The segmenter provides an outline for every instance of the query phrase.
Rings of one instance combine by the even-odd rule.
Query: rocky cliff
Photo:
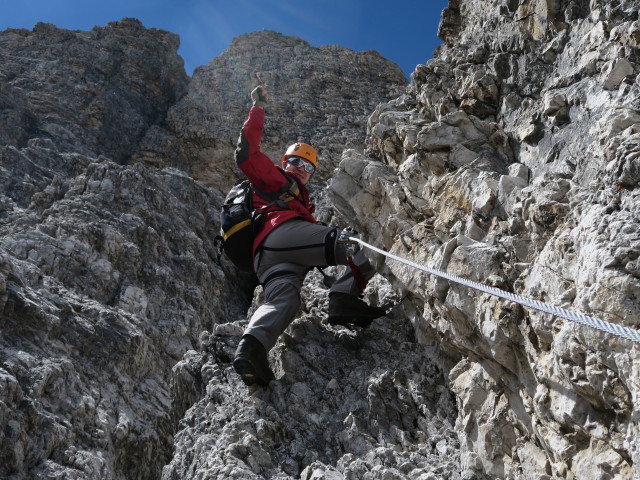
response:
[[[640,26],[637,3],[592,1],[450,1],[442,17],[439,34],[445,42],[431,62],[416,69],[405,95],[378,107],[369,120],[366,155],[347,151],[329,189],[344,218],[358,218],[369,239],[400,255],[470,279],[575,310],[636,329],[640,328],[640,247],[639,66]],[[460,440],[461,470],[482,478],[639,478],[639,346],[439,279],[422,276],[396,262],[387,265],[394,291],[401,292],[419,339],[436,344],[450,360],[447,377],[459,409],[455,427]]]
[[[269,389],[245,388],[230,363],[249,311],[259,303],[252,279],[216,262],[212,243],[223,194],[239,175],[229,158],[249,105],[247,93],[259,82],[268,84],[271,96],[263,149],[276,161],[288,143],[303,139],[319,147],[322,165],[313,194],[321,221],[355,225],[366,241],[430,266],[633,328],[640,328],[639,89],[640,18],[633,2],[450,0],[438,30],[444,43],[429,63],[417,67],[408,86],[400,69],[374,52],[355,52],[336,46],[313,47],[302,40],[266,31],[237,37],[223,54],[187,78],[177,53],[178,37],[127,19],[85,32],[69,32],[50,25],[0,32],[0,329],[0,478],[103,478],[107,479],[274,478],[333,479],[638,478],[640,353],[633,343],[464,288],[374,256],[380,273],[366,292],[368,299],[392,307],[387,317],[356,333],[323,324],[328,294],[318,273],[308,275],[300,314],[269,356],[278,379]]]

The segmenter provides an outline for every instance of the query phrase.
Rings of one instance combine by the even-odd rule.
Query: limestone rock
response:
[[[185,93],[185,76],[175,34],[145,28],[136,20],[127,19],[85,32],[71,32],[40,23],[32,31],[10,30],[0,33],[0,47],[3,59],[0,164],[0,369],[2,380],[0,399],[0,478],[157,478],[172,454],[172,431],[190,402],[171,402],[170,369],[197,340],[203,323],[212,324],[214,318],[240,317],[251,299],[241,286],[228,289],[222,270],[213,264],[215,221],[221,197],[179,170],[148,168],[130,160],[145,132],[162,122],[167,110]],[[230,298],[227,307],[209,298]]]
[[[637,9],[630,3],[591,2],[590,11],[577,2],[483,2],[471,0],[451,2],[441,21],[440,34],[445,42],[433,60],[417,68],[405,96],[377,107],[369,121],[366,153],[358,158],[359,172],[373,168],[384,173],[384,182],[346,168],[354,154],[346,152],[328,191],[341,217],[359,216],[364,237],[400,256],[467,278],[638,329],[638,234],[640,230],[637,145],[640,107],[638,87],[632,76],[638,71],[637,42]],[[414,324],[419,338],[439,337],[441,351],[462,354],[462,360],[448,373],[460,412],[456,425],[461,444],[461,468],[483,478],[573,478],[602,475],[635,480],[640,451],[634,439],[638,431],[638,349],[632,343],[482,294],[452,282],[421,275],[392,260],[385,264],[393,285],[425,320]]]
[[[163,479],[193,478],[191,472],[205,472],[211,478],[362,478],[378,474],[417,477],[432,474],[454,479],[459,478],[458,441],[450,421],[455,418],[455,403],[440,371],[431,360],[425,360],[432,350],[415,342],[411,325],[400,312],[394,319],[376,320],[370,329],[358,333],[326,327],[318,313],[326,309],[327,295],[315,292],[304,307],[301,317],[295,321],[270,355],[278,380],[268,390],[253,386],[248,392],[231,366],[231,360],[238,338],[210,334],[203,337],[202,356],[191,355],[189,371],[210,372],[203,396],[188,413],[186,423],[176,437],[177,454],[163,472]],[[304,287],[312,290],[317,279],[312,276]]]
[[[339,47],[311,47],[303,41],[268,32],[242,37],[227,54],[257,60],[252,67],[227,68],[222,58],[201,69],[189,85],[177,53],[178,39],[171,33],[145,29],[137,20],[126,19],[86,32],[71,32],[40,23],[33,31],[11,30],[0,33],[0,47],[4,62],[0,83],[2,104],[0,162],[0,330],[0,476],[4,478],[159,478],[164,465],[186,478],[177,461],[194,448],[178,425],[187,409],[210,404],[203,391],[212,391],[221,371],[231,372],[230,362],[250,305],[254,279],[240,275],[226,263],[218,267],[213,239],[217,232],[221,194],[233,177],[221,177],[209,187],[185,172],[208,171],[209,143],[222,142],[218,159],[231,166],[229,151],[247,112],[246,96],[254,80],[245,80],[242,89],[226,84],[213,91],[208,76],[221,82],[260,71],[276,86],[281,78],[283,101],[274,96],[270,142],[280,150],[292,138],[312,138],[326,157],[321,178],[333,169],[331,154],[349,142],[362,143],[367,115],[376,103],[398,94],[407,82],[399,68],[373,52],[356,53]],[[333,435],[343,431],[345,449],[361,452],[382,444],[395,424],[399,440],[410,434],[416,452],[424,447],[424,461],[414,468],[428,470],[445,455],[453,479],[458,471],[453,423],[455,407],[441,373],[432,361],[424,363],[421,374],[398,362],[396,381],[384,369],[370,370],[374,362],[359,359],[348,401],[339,414],[336,398],[313,418],[334,422]],[[305,410],[314,391],[295,361],[287,368],[294,373],[299,401],[292,412],[280,410],[283,426],[295,422],[310,435],[289,444],[281,455],[247,440],[242,446],[226,435],[219,440],[229,446],[222,470],[234,465],[234,452],[246,452],[251,468],[300,473],[317,458],[308,451],[307,439],[319,445],[330,434],[309,429]],[[379,408],[382,425],[374,422],[358,431],[344,428],[342,421],[350,413],[354,423],[367,418],[367,382],[386,381],[372,404]],[[318,326],[330,355],[342,343],[345,361],[359,339]],[[386,418],[385,397],[395,395],[395,385],[418,389],[415,399],[405,398],[393,421]],[[260,441],[277,446],[279,428],[261,417],[256,432]],[[400,315],[406,333],[395,344],[408,343],[409,356],[416,362],[425,348],[412,341],[411,325]],[[449,450],[433,450],[417,421],[436,427]],[[298,85],[280,74],[285,65],[309,71],[307,83]],[[188,108],[201,94],[208,99],[206,120]],[[434,395],[443,403],[414,414],[422,395]],[[229,401],[233,395],[224,399],[232,423],[247,412]],[[353,459],[359,469],[373,469],[382,453],[372,453],[366,461]],[[229,388],[240,401],[246,390],[233,374]],[[315,190],[321,215],[331,216],[319,188]],[[316,378],[332,392],[339,390],[338,380]],[[208,342],[207,327],[226,342]],[[343,447],[333,446],[327,461],[335,460]],[[383,366],[387,359],[371,350],[371,357]],[[410,454],[409,449],[396,460],[403,465]],[[435,379],[429,387],[421,383],[424,376]],[[238,465],[239,478],[245,478],[246,468]],[[269,57],[279,60],[269,67]]]
[[[603,86],[604,90],[613,90],[618,88],[622,82],[622,81],[631,76],[634,72],[633,66],[626,58],[621,58],[614,61],[610,61],[606,66],[604,72],[605,78]]]
[[[34,30],[0,31],[0,128],[0,476],[8,478],[149,479],[233,478],[374,479],[508,479],[638,478],[640,353],[630,342],[426,274],[377,254],[371,256],[379,272],[365,293],[366,301],[389,306],[389,314],[364,330],[354,331],[326,326],[327,292],[319,272],[308,273],[300,313],[269,355],[277,377],[269,389],[246,388],[230,365],[248,315],[262,300],[253,278],[238,274],[226,261],[216,265],[214,242],[222,194],[237,176],[230,156],[249,105],[248,91],[265,82],[272,93],[263,147],[276,162],[288,143],[303,139],[319,147],[322,162],[312,192],[321,222],[354,226],[364,240],[402,257],[489,285],[640,330],[639,88],[637,83],[640,22],[635,1],[450,0],[438,31],[444,43],[428,63],[417,67],[408,86],[399,68],[374,52],[355,52],[336,46],[312,47],[303,40],[265,31],[242,35],[220,56],[188,78],[178,57],[176,36],[127,19],[85,32],[70,32],[40,23]]]

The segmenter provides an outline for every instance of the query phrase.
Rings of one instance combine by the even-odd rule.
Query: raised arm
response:
[[[252,184],[259,189],[268,192],[279,190],[287,184],[287,180],[277,168],[268,156],[260,151],[260,147],[264,126],[265,109],[268,98],[268,94],[265,87],[259,85],[251,93],[253,105],[245,122],[239,137],[237,147],[235,151],[235,162]]]

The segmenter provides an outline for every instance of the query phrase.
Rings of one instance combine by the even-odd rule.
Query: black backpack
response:
[[[214,244],[218,250],[217,263],[220,264],[220,258],[223,252],[238,268],[246,272],[253,273],[253,246],[255,230],[263,210],[273,205],[286,209],[290,201],[297,197],[300,189],[295,181],[291,179],[286,187],[276,192],[264,192],[255,188],[248,180],[244,180],[233,187],[229,192],[221,209],[220,216],[221,234],[214,239]],[[263,198],[271,202],[260,208],[254,210],[252,200],[254,190]]]

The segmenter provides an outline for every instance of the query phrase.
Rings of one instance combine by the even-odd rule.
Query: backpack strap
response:
[[[260,208],[260,210],[269,206],[276,205],[283,209],[288,209],[289,207],[288,203],[297,198],[299,199],[300,189],[296,181],[283,173],[283,174],[287,180],[287,184],[283,187],[273,192],[265,192],[259,189],[252,184],[252,188],[263,198],[269,202],[268,204]]]

